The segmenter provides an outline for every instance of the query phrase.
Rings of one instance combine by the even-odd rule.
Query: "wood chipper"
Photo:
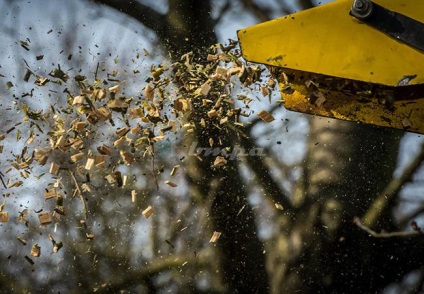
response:
[[[330,3],[237,31],[243,57],[248,61],[267,65],[278,80],[283,103],[287,109],[300,112],[406,130],[411,132],[424,133],[424,0],[339,0]]]

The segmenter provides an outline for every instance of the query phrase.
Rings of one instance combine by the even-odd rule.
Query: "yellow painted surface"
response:
[[[379,31],[363,23],[348,14],[353,0],[340,0],[237,31],[244,58],[248,61],[309,72],[385,85],[394,86],[406,75],[418,75],[409,84],[424,84],[424,53],[405,44],[401,43]],[[406,15],[424,23],[424,0],[373,0],[378,4],[389,9]]]
[[[339,0],[334,2],[240,30],[238,34],[243,56],[246,60],[282,68],[287,73],[293,73],[298,78],[291,81],[288,89],[283,76],[278,77],[284,108],[295,111],[329,117],[424,133],[424,53],[398,41],[350,16],[349,13],[353,0]],[[408,84],[423,88],[417,91],[408,86],[402,97],[396,97],[389,107],[381,103],[382,94],[361,95],[359,91],[345,91],[340,88],[340,80],[352,85],[360,80],[362,88],[378,88],[383,91],[393,91],[401,79],[407,75],[417,75]],[[424,23],[424,0],[374,0],[374,2],[388,9],[405,15]],[[327,81],[337,77],[339,84],[315,81],[319,86],[315,93],[319,92],[325,99],[322,105],[311,100],[311,89],[305,86],[305,81],[315,77]],[[411,98],[413,91],[422,93]]]
[[[299,112],[316,115],[351,121],[360,122],[385,127],[400,129],[407,131],[424,134],[424,99],[395,100],[389,108],[376,98],[354,95],[337,90],[323,89],[317,90],[325,96],[325,101],[321,106],[317,106],[311,99],[311,91],[304,84],[290,84],[289,92],[284,82],[280,80],[280,88],[283,102],[286,109]]]

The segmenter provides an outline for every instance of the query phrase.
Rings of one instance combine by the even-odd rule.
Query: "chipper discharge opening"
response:
[[[424,0],[418,0],[339,0],[330,3],[237,31],[243,57],[248,61],[267,65],[279,81],[280,91],[285,108],[299,112],[401,129],[424,134]]]

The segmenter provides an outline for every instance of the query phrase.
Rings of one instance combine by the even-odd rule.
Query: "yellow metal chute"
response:
[[[238,34],[243,56],[246,60],[284,69],[285,74],[278,77],[284,102],[287,109],[320,115],[403,129],[424,134],[424,53],[421,48],[424,43],[424,31],[419,30],[424,27],[424,0],[375,0],[370,3],[379,9],[370,21],[351,16],[353,0],[340,0],[334,2],[240,30]],[[368,3],[368,0],[356,0],[359,4]],[[387,35],[386,28],[389,32],[394,31],[393,36]],[[314,99],[319,95],[319,103]],[[310,81],[315,86],[310,88]]]

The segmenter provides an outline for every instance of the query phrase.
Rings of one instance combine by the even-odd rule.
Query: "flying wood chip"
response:
[[[126,165],[131,165],[133,162],[134,164],[135,158],[131,153],[124,150],[120,150],[120,155],[122,159]]]
[[[207,57],[207,61],[216,61],[218,58],[218,56],[216,55],[208,54]]]
[[[129,132],[129,129],[125,127],[122,128],[116,131],[116,134],[121,137],[125,135]]]
[[[261,88],[261,92],[263,96],[268,96],[270,93],[267,87],[266,86],[262,86]]]
[[[284,208],[281,204],[277,203],[274,204],[276,208],[280,210],[284,210]]]
[[[77,131],[82,131],[86,128],[87,124],[88,123],[82,122],[76,122],[72,124],[72,129],[76,130]]]
[[[212,236],[209,242],[212,243],[216,243],[220,237],[222,233],[220,232],[215,231]]]
[[[22,238],[23,237],[17,236],[17,240],[21,242],[21,244],[26,245],[27,243],[27,241]]]
[[[200,88],[200,93],[205,96],[207,96],[212,87],[211,86],[210,84],[206,82],[206,83],[203,84]]]
[[[267,82],[267,84],[272,90],[274,88],[276,84],[275,80],[270,78]]]
[[[106,162],[106,160],[107,156],[102,154],[95,154],[94,156],[93,154],[94,162],[95,167],[99,168],[103,168],[105,166]]]
[[[214,74],[213,78],[223,79],[221,80],[227,80],[228,76],[227,73],[228,75],[228,69],[224,67],[218,66],[216,69],[215,76]]]
[[[109,174],[110,175],[105,176],[105,178],[109,184],[111,184],[115,183],[116,180],[115,179],[113,175]]]
[[[118,109],[122,110],[128,107],[129,106],[129,102],[125,101],[127,100],[123,98],[118,98],[120,99],[112,99],[107,102],[107,107],[109,107],[111,109],[120,110]]]
[[[83,142],[80,138],[76,138],[74,139],[70,139],[69,141],[70,145],[74,150],[78,150],[83,147]],[[60,150],[63,151],[63,149]]]
[[[161,141],[165,140],[165,136],[161,135],[163,136],[156,136],[152,138],[152,141],[155,142]]]
[[[51,223],[52,221],[51,216],[50,218],[50,214],[49,212],[45,212],[43,213],[39,213],[38,216],[39,220],[42,225],[47,225]]]
[[[326,100],[326,99],[323,93],[321,92],[317,92],[317,98],[314,103],[317,107],[322,107],[322,106]]]
[[[223,157],[221,156],[217,156],[214,161],[213,166],[214,167],[219,167],[227,164],[227,160]]]
[[[213,117],[217,116],[218,113],[217,112],[215,109],[211,109],[213,110],[210,110],[207,114],[209,118],[213,118]]]
[[[49,238],[52,243],[53,247],[53,253],[57,253],[63,246],[63,244],[60,240],[60,242],[58,242],[54,239],[52,235],[49,234]]]
[[[220,119],[220,125],[224,124],[228,122],[228,117],[224,117]]]
[[[53,210],[53,217],[55,221],[59,222],[61,219],[61,214],[59,213],[55,210],[54,212]]]
[[[94,98],[98,100],[101,100],[106,97],[106,91],[103,89],[97,89],[93,91],[92,96]]]
[[[154,99],[154,89],[149,83],[145,88],[144,94],[147,99],[152,100]]]
[[[41,254],[41,247],[36,244],[32,246],[31,251],[31,256],[35,257],[39,257]]]
[[[52,188],[50,189],[44,193],[44,195],[45,199],[49,199],[57,196],[57,194],[55,188]]]
[[[47,152],[46,150],[42,149],[35,149],[34,155],[34,159],[41,165],[45,165],[46,164],[48,159]]]
[[[63,135],[59,137],[56,142],[54,146],[54,149],[58,148],[59,149],[62,151],[66,151],[66,148],[63,148],[66,142],[66,140],[65,135],[64,137]]]
[[[84,96],[77,96],[75,97],[74,97],[73,101],[72,106],[79,105],[83,103],[84,103],[85,99]]]
[[[150,217],[154,212],[154,208],[152,206],[148,206],[142,213],[143,215],[146,219]]]
[[[91,170],[94,165],[95,161],[95,159],[93,158],[88,158],[86,162],[85,169],[87,170]]]
[[[174,176],[177,172],[180,167],[180,165],[175,165],[172,169],[170,175],[170,176]]]
[[[96,237],[95,236],[94,234],[90,234],[86,233],[86,239],[88,240],[92,240]]]
[[[109,109],[103,106],[95,110],[95,113],[99,120],[101,121],[105,121],[111,118],[112,117],[112,113],[109,110]]]
[[[100,154],[107,155],[111,155],[112,153],[112,149],[106,145],[104,143],[103,145],[98,147],[97,150],[98,150]]]
[[[234,67],[229,69],[227,74],[230,76],[237,74],[239,74],[243,69],[240,67]]]
[[[28,138],[25,143],[27,145],[31,144],[33,142],[36,137],[36,135],[34,134],[35,133],[31,131],[31,132]]]
[[[125,141],[126,139],[125,135],[124,137],[122,137],[118,139],[115,141],[114,140],[113,146],[115,147],[119,145]]]
[[[136,107],[138,108],[130,108],[128,112],[129,116],[134,119],[137,118],[142,118],[144,114],[143,111],[144,110],[140,107]]]
[[[141,130],[141,126],[137,125],[137,126],[130,129],[130,133],[133,134],[134,134]]]
[[[268,123],[274,121],[275,119],[269,112],[265,110],[261,110],[258,114],[259,117],[264,121]]]
[[[18,181],[20,180],[13,182],[7,186],[7,188],[20,187],[23,183],[23,181]]]
[[[43,86],[47,84],[50,80],[47,78],[42,78],[40,77],[39,79],[38,77],[34,83],[38,86]]]
[[[84,153],[82,152],[80,152],[71,156],[70,157],[71,162],[74,163],[80,160],[84,157]]]
[[[113,93],[117,93],[119,91],[120,85],[118,84],[114,86],[113,86],[108,89],[109,91],[109,92]]]
[[[167,180],[166,182],[165,180],[165,184],[166,184],[172,187],[177,187],[177,184],[171,181]]]
[[[9,222],[9,216],[8,212],[0,212],[0,222]]]
[[[50,166],[50,168],[49,172],[53,175],[58,175],[59,169],[60,169],[60,165],[54,162],[52,162]]]

